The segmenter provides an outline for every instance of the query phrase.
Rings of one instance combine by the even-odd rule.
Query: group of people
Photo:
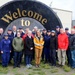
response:
[[[48,63],[53,66],[57,66],[56,60],[57,62],[58,60],[58,66],[64,66],[66,61],[66,55],[67,57],[68,65],[72,67],[73,68],[75,68],[75,30],[73,29],[72,28],[71,33],[69,33],[69,29],[67,28],[66,27],[64,31],[64,29],[59,27],[60,26],[56,26],[56,30],[50,30],[52,31],[44,29],[41,32],[36,25],[35,27],[34,27],[32,32],[29,28],[24,29],[26,30],[24,31],[22,27],[20,27],[17,29],[18,28],[14,25],[12,28],[8,28],[7,33],[3,35],[3,28],[0,28],[0,60],[2,61],[2,65],[3,67],[7,67],[8,65],[11,61],[13,58],[14,64],[13,68],[19,67],[19,69],[22,61],[22,57],[24,56],[24,60],[27,68],[28,68],[32,67],[32,63],[31,65],[32,60],[35,60],[35,66],[38,67],[40,66],[40,62],[43,61],[44,63]]]

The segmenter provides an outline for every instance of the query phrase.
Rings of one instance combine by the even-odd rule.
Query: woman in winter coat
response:
[[[28,68],[32,67],[31,62],[33,54],[34,46],[33,37],[32,36],[32,32],[30,31],[28,31],[27,37],[25,39],[25,53],[24,51],[25,56],[26,66]]]
[[[56,66],[56,56],[57,44],[57,38],[54,30],[51,31],[51,32],[50,45],[50,61],[52,66]]]
[[[17,37],[14,38],[12,44],[12,45],[14,49],[14,68],[17,67],[21,68],[20,67],[20,61],[22,53],[23,47],[24,49],[24,44],[22,38],[19,36],[21,36],[19,32],[17,33]]]
[[[42,53],[43,49],[44,42],[43,35],[42,37],[41,33],[39,29],[36,33],[36,36],[34,38],[35,52],[35,59],[36,67],[39,67],[41,58]]]

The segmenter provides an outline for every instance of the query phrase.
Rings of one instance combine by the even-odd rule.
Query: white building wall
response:
[[[69,31],[71,31],[72,21],[72,11],[69,11],[60,9],[52,8],[53,10],[58,16],[62,23],[63,27],[64,28],[68,27],[69,29]]]

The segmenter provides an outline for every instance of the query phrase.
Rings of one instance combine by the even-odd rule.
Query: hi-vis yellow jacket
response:
[[[40,37],[40,39],[36,36],[35,35],[34,40],[35,49],[43,49],[44,41],[43,36]]]

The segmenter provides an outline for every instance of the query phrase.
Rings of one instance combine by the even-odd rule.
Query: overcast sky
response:
[[[75,4],[75,0],[38,0],[36,1],[40,1],[45,4],[49,6],[51,5],[51,8],[56,8],[61,9],[68,10],[73,12],[73,18],[71,18],[75,20],[75,6],[74,8]],[[0,6],[1,6],[6,3],[12,0],[0,0]]]

